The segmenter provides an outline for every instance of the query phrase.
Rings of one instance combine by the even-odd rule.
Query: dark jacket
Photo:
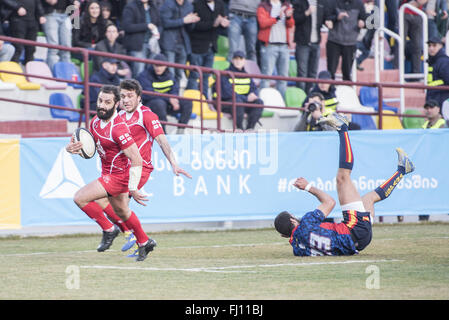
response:
[[[449,58],[445,52],[445,48],[442,48],[434,57],[430,56],[428,60],[429,64],[429,78],[428,76],[429,81],[428,85],[433,85],[437,86],[442,85],[449,86]],[[449,99],[449,90],[427,90],[426,100],[435,100],[439,102],[440,106],[442,106],[443,102]]]
[[[127,53],[125,48],[116,40],[113,46],[111,47],[108,40],[104,39],[102,40],[96,44],[95,50],[98,51],[112,53],[117,54],[121,54],[126,55]],[[102,61],[103,61],[105,57],[93,55],[93,67],[96,71],[100,70]]]
[[[296,43],[302,45],[306,45],[310,43],[311,32],[312,28],[312,15],[306,16],[305,13],[309,8],[309,4],[308,0],[297,0],[293,2],[293,6],[294,10],[293,15],[295,22],[295,33],[294,38]],[[318,44],[321,40],[321,35],[320,28],[324,23],[327,15],[326,10],[326,1],[322,0],[317,0],[317,23],[316,27],[318,31],[317,33],[318,37]]]
[[[145,15],[145,11],[142,2],[139,0],[131,0],[123,9],[121,26],[125,32],[125,36],[123,40],[123,44],[128,51],[142,51],[146,33],[150,31],[147,26]],[[154,5],[152,0],[149,0],[151,23],[157,26],[161,33],[160,24],[160,18],[158,9]]]
[[[89,79],[90,82],[97,83],[104,85],[113,85],[117,86],[121,83],[118,74],[111,74],[103,68],[101,68],[100,71],[94,72]],[[97,100],[101,87],[91,86],[89,88],[89,101],[91,110],[96,110]]]
[[[330,41],[341,45],[348,46],[356,45],[358,36],[360,31],[358,27],[358,20],[366,21],[368,16],[366,13],[362,0],[336,0],[334,1],[329,1],[328,4],[330,8],[328,19],[333,21],[333,29],[329,30],[328,41]],[[338,20],[338,16],[341,11],[346,11],[349,16],[342,19],[343,20]]]
[[[222,75],[220,85],[221,83],[221,88],[222,100],[232,100],[233,91],[233,87],[231,82],[233,78],[225,76],[223,76]],[[248,93],[244,94],[245,95],[236,93],[236,97],[237,99],[240,95],[242,99],[242,100],[246,102],[246,97],[249,93],[254,92],[257,96],[258,92],[257,87],[254,82],[253,78],[248,77],[249,83],[249,88]],[[245,69],[243,67],[243,70],[239,70],[235,68],[233,64],[231,64],[227,71],[229,71],[241,73],[247,73]],[[242,77],[236,77],[236,85],[237,83],[237,79],[242,79]],[[214,85],[214,89],[215,91],[215,87]]]
[[[206,0],[195,0],[193,4],[194,9],[193,11],[197,13],[201,20],[195,24],[189,34],[193,53],[200,54],[206,53],[212,45],[213,52],[217,52],[217,38],[218,36],[217,31],[218,27],[213,26],[214,22],[219,15],[225,17],[225,7],[222,0],[215,0],[215,7],[214,11],[211,11]]]
[[[90,48],[92,45],[97,43],[105,38],[106,24],[108,23],[101,16],[97,19],[96,23],[92,23],[87,13],[87,12],[82,15],[80,23],[80,28],[72,28],[72,43],[73,47]]]
[[[321,93],[324,97],[325,101],[325,109],[323,113],[325,115],[327,115],[333,112],[335,112],[338,104],[338,100],[336,96],[336,87],[333,85],[330,86],[329,91],[322,91],[319,87],[317,83],[312,89],[311,92],[317,92]],[[304,100],[303,108],[305,106],[305,102],[309,99]]]
[[[148,65],[136,78],[140,83],[143,90],[153,92],[158,92],[168,94],[179,95],[179,85],[176,79],[168,67],[162,75],[158,75],[156,74],[152,65]],[[142,103],[145,105],[149,104],[149,101],[156,98],[166,100],[168,101],[169,98],[151,95],[142,95]]]
[[[48,4],[45,0],[41,0],[42,5],[44,10],[44,13],[47,14],[51,13],[55,10],[60,13],[65,13],[67,8],[68,7],[74,4],[74,0],[58,0],[56,4],[54,5],[53,6]],[[70,14],[74,11],[70,12],[68,13]]]
[[[1,3],[2,8],[1,11],[2,21],[5,20],[17,19],[24,20],[33,20],[38,21],[40,17],[44,16],[44,10],[42,4],[40,0],[2,0]],[[24,7],[28,13],[24,16],[18,16],[17,11],[20,7]]]
[[[183,5],[181,6],[177,4],[176,0],[166,0],[159,10],[160,14],[161,24],[163,29],[159,43],[163,51],[173,51],[178,41],[182,41],[188,55],[191,53],[191,45],[188,31],[192,30],[194,26],[193,24],[184,24],[183,19],[189,13],[193,12],[193,5],[188,1],[184,1]]]

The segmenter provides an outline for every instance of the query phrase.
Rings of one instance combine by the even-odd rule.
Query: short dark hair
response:
[[[325,99],[324,95],[322,93],[315,91],[316,92],[311,92],[308,97],[308,99],[312,98],[317,97],[321,100],[324,101]]]
[[[118,87],[113,85],[105,85],[101,87],[100,92],[106,93],[110,94],[111,92],[114,96],[114,103],[120,101],[120,92]]]
[[[136,92],[137,96],[141,96],[142,92],[142,88],[140,84],[137,80],[133,79],[125,79],[127,80],[123,80],[120,84],[120,89],[122,89]]]
[[[294,218],[291,214],[286,211],[282,211],[284,212],[279,213],[275,219],[274,222],[275,229],[283,236],[286,237],[290,237],[294,227],[292,221],[291,223],[290,218]]]

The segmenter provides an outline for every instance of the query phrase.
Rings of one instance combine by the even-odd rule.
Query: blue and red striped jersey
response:
[[[307,256],[330,255],[352,255],[358,253],[354,243],[350,235],[350,231],[344,223],[334,223],[324,222],[325,216],[320,210],[316,209],[316,210],[306,213],[301,220],[299,225],[293,230],[290,239],[290,243],[293,248],[293,252],[295,256]]]

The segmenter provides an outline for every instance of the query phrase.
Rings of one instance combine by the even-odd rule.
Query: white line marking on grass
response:
[[[212,245],[186,246],[164,247],[159,248],[166,249],[188,249],[215,248],[238,247],[245,247],[260,246],[281,245],[285,245],[289,242],[277,242],[275,243],[262,243],[240,244],[216,245]],[[85,250],[81,251],[68,251],[46,252],[19,253],[5,254],[0,254],[0,257],[25,256],[43,255],[60,254],[68,254],[91,253],[96,253],[98,250]],[[117,252],[120,250],[108,249],[108,252]]]
[[[186,268],[168,268],[146,267],[111,266],[94,265],[90,266],[80,266],[80,268],[87,269],[99,269],[106,270],[104,269],[115,270],[130,270],[153,271],[170,271],[201,272],[252,272],[250,271],[226,271],[232,269],[241,269],[264,268],[280,267],[291,266],[297,266],[299,267],[304,266],[329,265],[347,264],[364,263],[400,262],[405,260],[387,259],[382,259],[380,260],[357,260],[335,261],[309,262],[292,263],[274,264],[266,264],[244,265],[225,266],[219,267],[208,267]]]

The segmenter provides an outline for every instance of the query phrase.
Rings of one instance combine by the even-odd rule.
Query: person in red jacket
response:
[[[295,24],[293,16],[293,8],[288,0],[263,0],[260,4],[257,10],[257,18],[259,26],[258,39],[261,43],[260,54],[260,65],[262,74],[268,75],[272,75],[276,66],[278,76],[288,76],[289,62],[289,55],[288,44],[290,43],[291,31]],[[277,81],[276,88],[284,97],[287,87],[287,81]],[[269,87],[269,79],[262,79],[261,84],[261,88]]]

